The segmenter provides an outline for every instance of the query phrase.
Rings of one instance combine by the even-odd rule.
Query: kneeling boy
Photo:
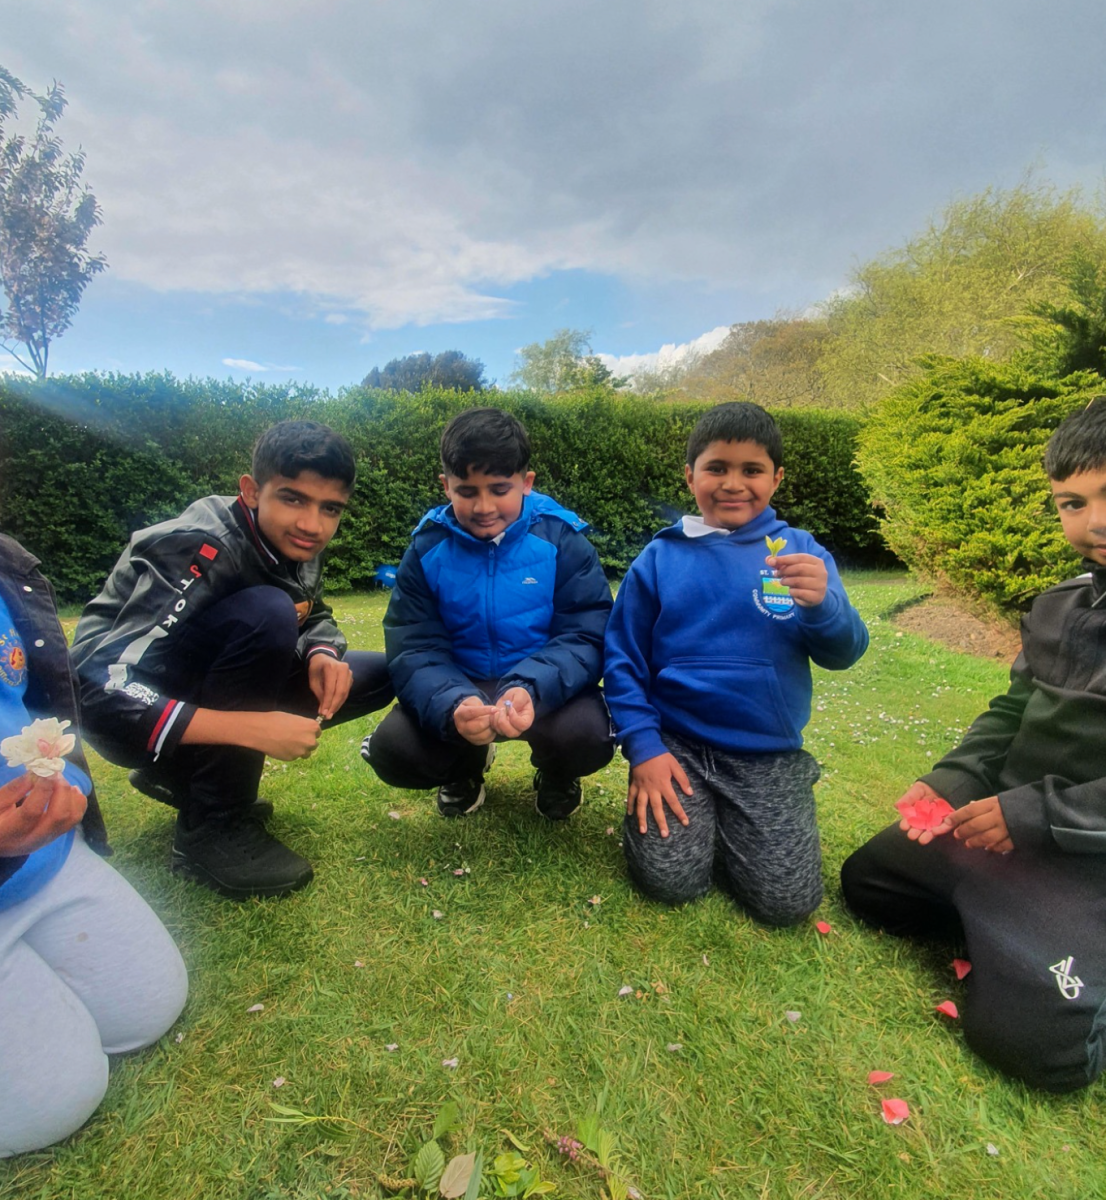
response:
[[[754,403],[728,403],[710,410],[691,431],[685,477],[701,513],[660,531],[633,563],[619,591],[607,634],[605,690],[630,773],[623,845],[631,878],[646,895],[673,904],[695,899],[709,889],[714,873],[753,916],[770,926],[794,924],[814,911],[822,898],[821,859],[813,790],[819,766],[801,746],[812,697],[810,660],[827,669],[847,669],[868,647],[868,631],[846,596],[832,558],[807,532],[787,526],[768,504],[783,478],[781,435],[771,416]]]
[[[946,938],[966,946],[971,965],[961,1022],[968,1045],[993,1066],[1045,1090],[1061,1092],[1085,1086],[1100,1074],[1106,1061],[1106,624],[1106,397],[1097,397],[1087,409],[1063,422],[1049,441],[1044,460],[1064,535],[1083,558],[1087,572],[1039,595],[1022,622],[1022,650],[1012,666],[1010,689],[973,722],[961,741],[899,800],[903,808],[945,801],[955,810],[931,830],[918,831],[907,817],[880,833],[846,860],[841,875],[845,901],[864,921],[897,935]]]
[[[135,532],[99,595],[84,609],[71,652],[79,675],[88,740],[107,760],[130,767],[133,786],[180,809],[173,846],[172,869],[230,897],[281,895],[304,885],[313,877],[310,864],[266,831],[256,793],[266,755],[290,761],[315,751],[321,726],[353,719],[385,706],[393,696],[383,654],[350,651],[322,598],[321,554],[336,531],[355,481],[354,454],[344,438],[316,422],[286,420],[265,431],[254,448],[251,473],[241,476],[238,498],[211,496],[193,503],[178,518]]]
[[[365,742],[361,753],[385,783],[401,788],[438,788],[438,812],[451,818],[472,812],[485,801],[484,773],[493,758],[496,738],[522,738],[531,745],[538,812],[552,821],[568,818],[581,804],[580,778],[608,764],[614,752],[609,719],[600,690],[603,634],[611,606],[610,590],[593,547],[584,536],[585,522],[533,488],[528,434],[514,416],[492,407],[464,411],[448,424],[441,440],[442,482],[450,503],[427,512],[400,564],[384,624],[388,659],[399,702]]]

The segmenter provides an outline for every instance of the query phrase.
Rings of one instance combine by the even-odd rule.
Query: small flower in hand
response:
[[[0,741],[0,751],[5,757],[10,768],[24,767],[31,773],[47,779],[65,769],[64,757],[74,749],[76,742],[75,735],[64,733],[71,723],[68,719],[60,722],[55,718],[36,719],[19,733]]]
[[[900,800],[895,806],[911,829],[932,830],[938,827],[954,810],[946,800],[939,798],[922,798],[912,801]]]

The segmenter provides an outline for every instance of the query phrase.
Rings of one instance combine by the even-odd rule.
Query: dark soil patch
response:
[[[1020,650],[1020,636],[1016,627],[995,619],[981,617],[971,611],[962,603],[948,597],[932,597],[910,606],[894,616],[893,621],[896,627],[936,641],[955,651],[1012,662]]]

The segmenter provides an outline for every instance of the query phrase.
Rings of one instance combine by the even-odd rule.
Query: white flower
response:
[[[46,778],[61,772],[64,768],[64,757],[74,749],[76,742],[75,736],[64,732],[72,722],[67,720],[59,722],[56,718],[36,719],[19,733],[0,741],[0,751],[5,757],[10,768],[24,767],[33,774]]]

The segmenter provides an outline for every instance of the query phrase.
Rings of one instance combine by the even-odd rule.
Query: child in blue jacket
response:
[[[631,878],[646,895],[675,905],[706,893],[715,872],[739,902],[758,919],[770,925],[791,925],[812,913],[822,898],[821,861],[813,792],[819,766],[801,746],[811,704],[810,660],[827,669],[846,669],[859,659],[868,645],[868,632],[846,595],[831,556],[805,531],[786,526],[768,504],[783,478],[781,435],[770,415],[754,403],[729,403],[714,408],[697,423],[688,442],[686,480],[701,513],[661,531],[635,560],[621,586],[607,632],[605,690],[630,773],[623,843]]]
[[[384,624],[387,659],[399,702],[364,743],[361,754],[384,782],[400,788],[437,788],[438,811],[447,818],[471,813],[485,801],[484,773],[493,759],[495,740],[521,737],[531,745],[538,812],[550,820],[564,820],[581,805],[580,778],[605,766],[614,754],[609,718],[598,684],[602,671],[603,634],[611,607],[610,590],[594,549],[584,536],[586,522],[534,490],[528,435],[514,416],[494,408],[474,408],[458,415],[447,425],[441,441],[442,483],[450,503],[430,510],[421,521],[400,564]]]

